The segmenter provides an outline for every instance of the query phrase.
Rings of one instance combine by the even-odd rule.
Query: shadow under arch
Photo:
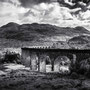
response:
[[[61,55],[57,57],[54,62],[54,72],[61,72],[62,73],[67,72],[67,74],[70,70],[69,69],[71,64],[71,60],[66,56],[65,55],[61,56]]]
[[[50,67],[51,63],[51,61],[49,55],[45,53],[41,53],[40,55],[39,53],[38,63],[39,61],[38,66],[38,71],[43,72],[47,72],[47,70],[50,71],[52,70],[48,70],[48,68],[51,69],[51,65]]]

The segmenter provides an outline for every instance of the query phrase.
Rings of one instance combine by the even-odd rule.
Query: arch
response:
[[[51,72],[52,70],[52,65],[51,60],[49,55],[47,55],[46,58],[46,72]]]
[[[71,63],[70,59],[66,56],[59,56],[55,59],[54,64],[54,71],[57,72],[61,72],[62,73],[71,71],[69,69],[69,68],[71,64]]]
[[[49,64],[51,63],[50,58],[47,54],[41,54],[39,57],[39,71],[42,72],[46,72],[46,66],[48,60]]]

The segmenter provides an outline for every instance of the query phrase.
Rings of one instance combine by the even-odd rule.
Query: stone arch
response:
[[[45,54],[41,54],[39,58],[39,68],[40,72],[46,72],[46,62],[48,59],[49,63],[50,61],[51,63],[50,58],[49,56]]]
[[[61,72],[62,73],[71,71],[69,69],[69,68],[71,64],[71,63],[70,59],[66,56],[59,56],[55,59],[54,64],[54,71],[57,72]]]
[[[51,72],[52,70],[52,63],[51,59],[49,55],[47,55],[46,60],[46,72]]]

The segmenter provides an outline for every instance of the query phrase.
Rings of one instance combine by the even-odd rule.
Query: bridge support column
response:
[[[22,50],[22,59],[21,60],[24,66],[25,65],[26,67],[30,67],[30,54],[29,50]]]
[[[38,58],[35,52],[31,53],[31,66],[30,64],[31,70],[36,71],[37,69]]]
[[[70,67],[70,71],[72,72],[76,70],[76,54],[72,54],[71,64]]]
[[[41,54],[39,58],[39,71],[42,72],[46,72],[46,55],[45,54]]]
[[[73,65],[75,65],[76,61],[76,56],[77,55],[73,54]]]

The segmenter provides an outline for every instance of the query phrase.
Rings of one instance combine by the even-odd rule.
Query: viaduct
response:
[[[22,53],[22,61],[23,65],[27,66],[25,67],[31,67],[29,68],[33,71],[45,72],[47,71],[46,68],[48,61],[51,66],[51,72],[60,72],[60,66],[64,65],[66,66],[66,70],[68,70],[69,66],[72,64],[74,66],[76,62],[80,62],[80,61],[85,59],[90,58],[90,50],[85,49],[81,50],[75,49],[58,49],[58,48],[56,49],[48,47],[23,47],[22,49],[21,47]]]

